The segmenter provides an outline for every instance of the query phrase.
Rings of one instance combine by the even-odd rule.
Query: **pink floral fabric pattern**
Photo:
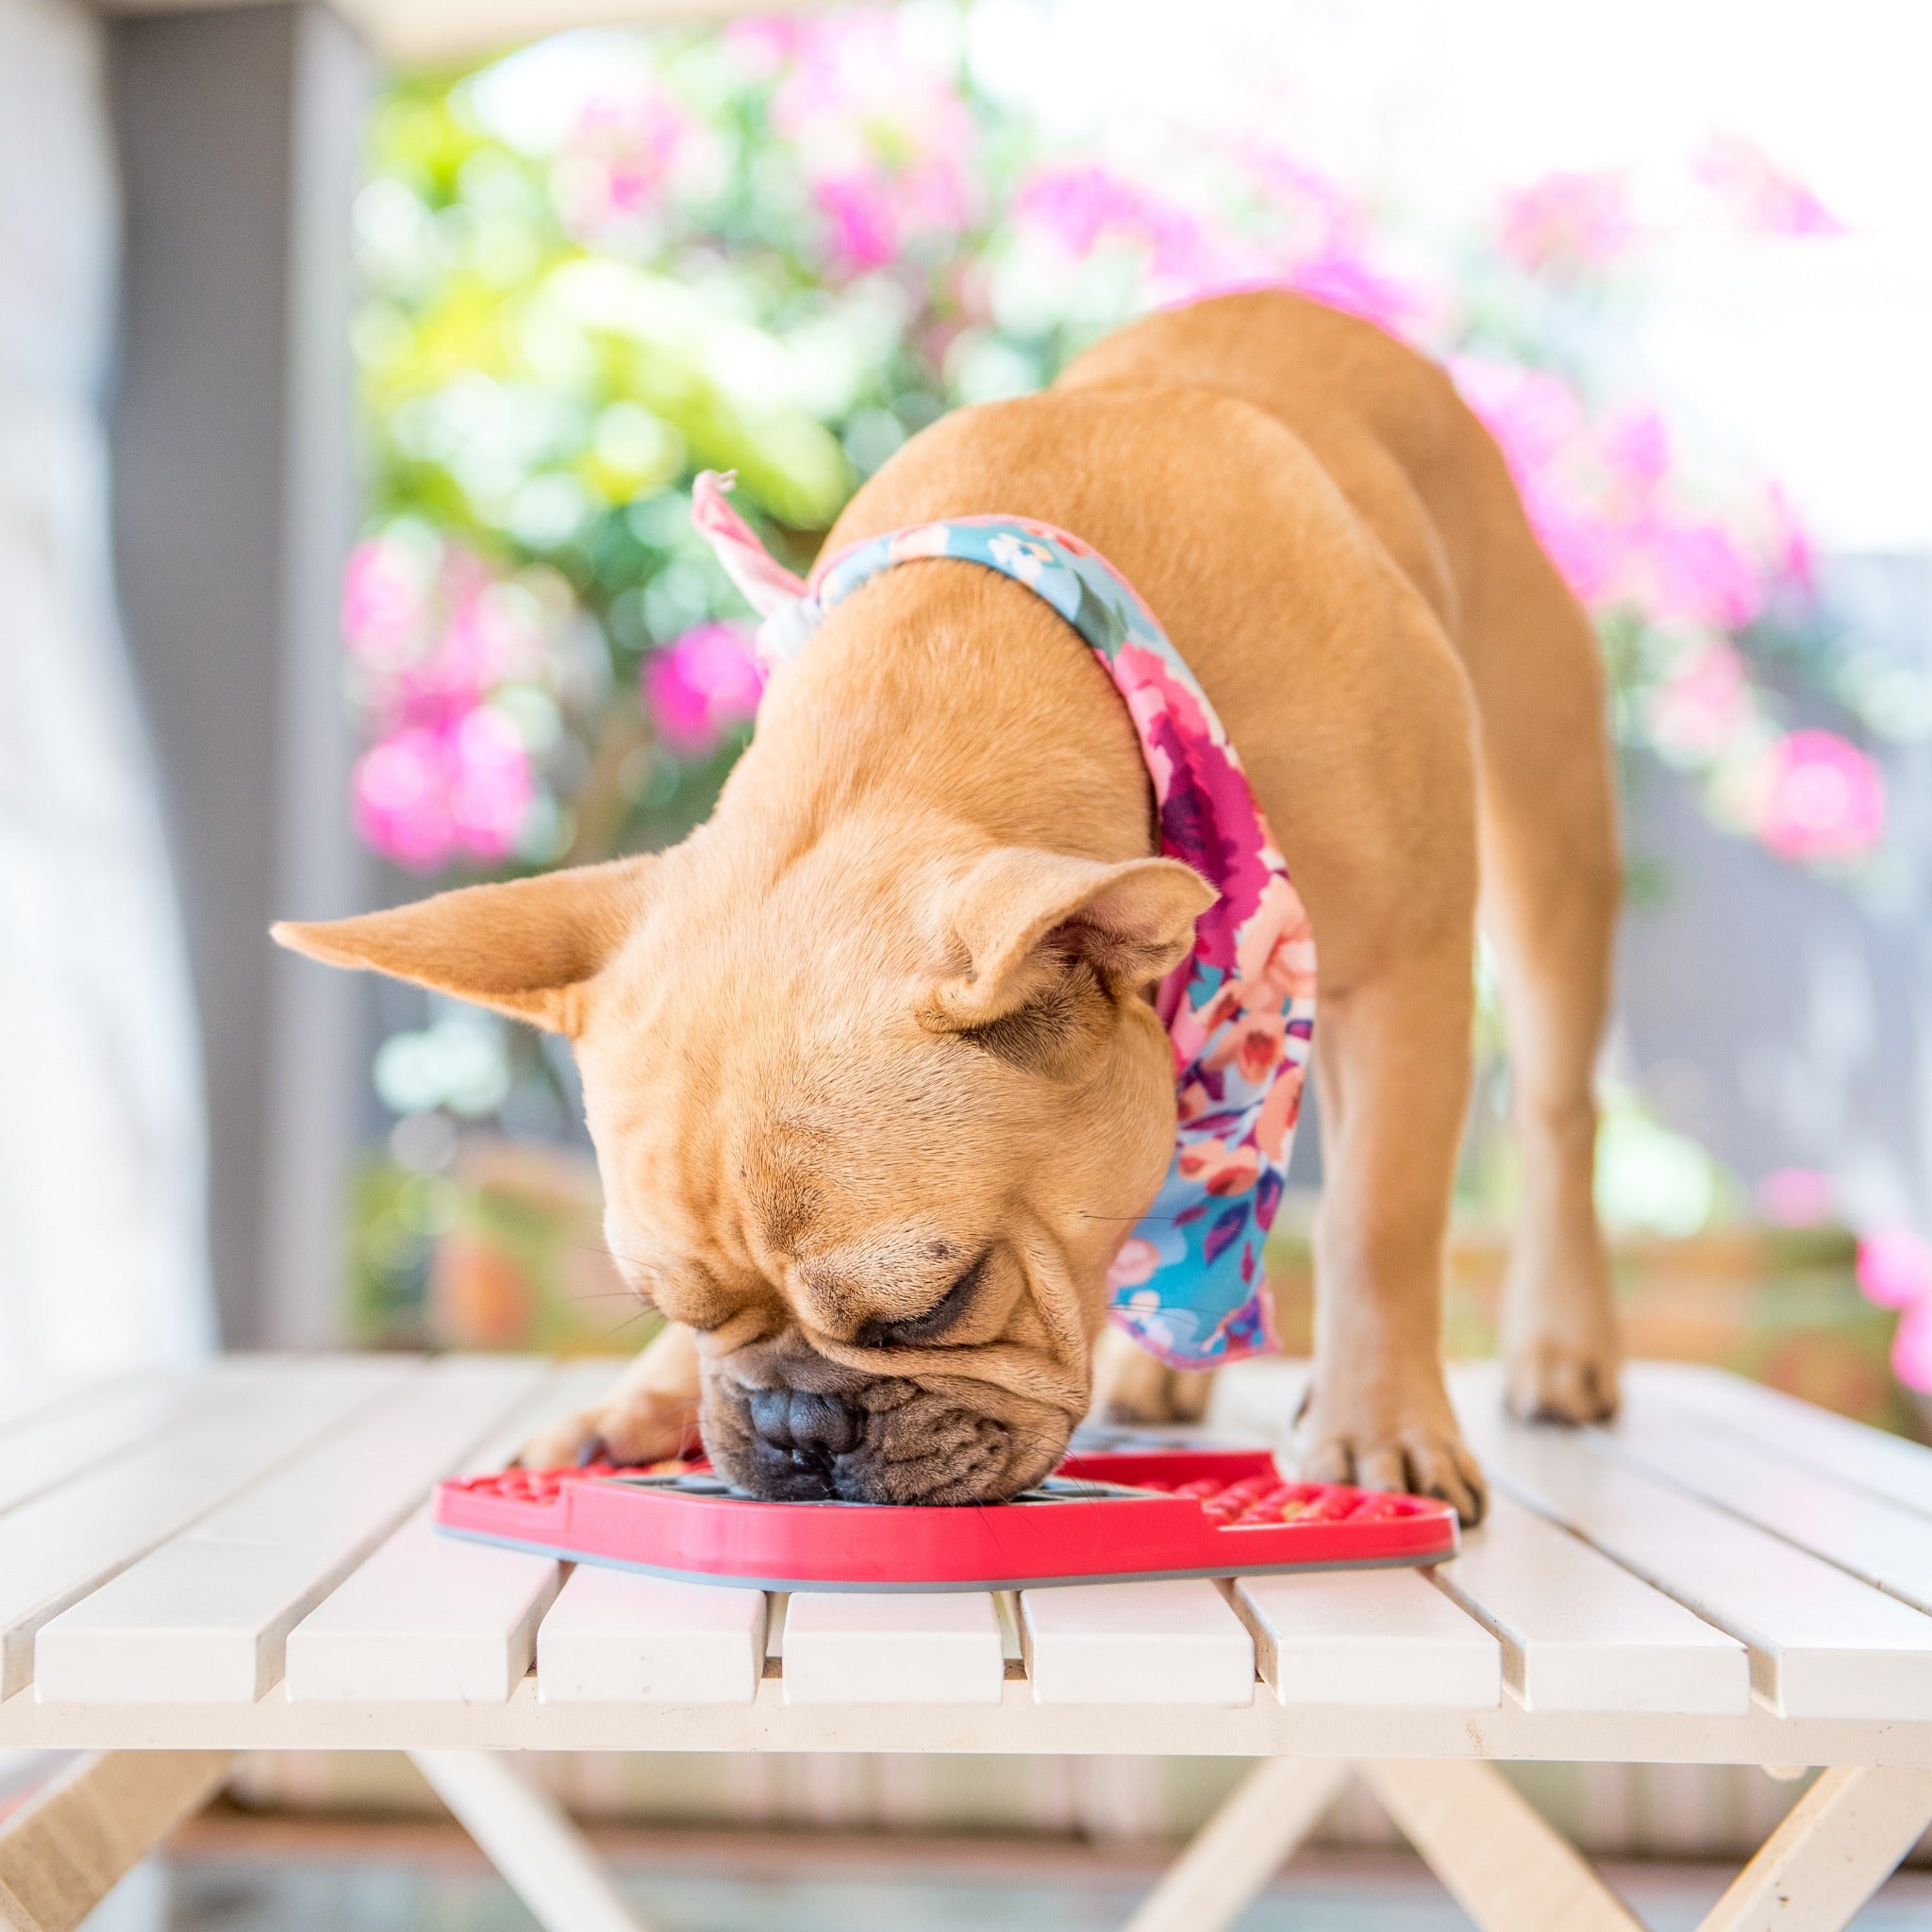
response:
[[[949,558],[978,563],[1023,584],[1057,610],[1089,644],[1122,693],[1135,724],[1158,800],[1161,853],[1193,866],[1222,895],[1197,922],[1194,951],[1158,989],[1158,1007],[1173,1043],[1176,1087],[1176,1145],[1164,1186],[1116,1257],[1110,1277],[1113,1319],[1162,1360],[1180,1368],[1208,1367],[1275,1347],[1261,1254],[1282,1193],[1309,1058],[1316,1001],[1316,955],[1309,920],[1218,714],[1157,620],[1123,577],[1078,537],[1026,519],[997,517],[955,518],[886,534],[823,559],[808,582],[779,570],[724,497],[731,479],[706,473],[694,492],[694,519],[747,597],[767,615],[758,641],[767,658],[783,660],[804,649],[825,612],[880,572],[918,558]]]

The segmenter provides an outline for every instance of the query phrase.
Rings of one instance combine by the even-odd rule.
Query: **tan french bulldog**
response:
[[[1156,850],[1150,781],[1121,696],[1074,631],[1024,588],[966,561],[931,558],[890,571],[836,607],[798,661],[777,675],[713,818],[676,849],[275,934],[320,960],[379,969],[569,1035],[608,1196],[608,1243],[630,1283],[671,1320],[605,1403],[531,1444],[530,1460],[568,1461],[595,1437],[632,1461],[670,1453],[696,1412],[709,1455],[736,1482],[764,1496],[961,1503],[1008,1497],[1050,1469],[1093,1401],[1150,1420],[1198,1407],[1200,1386],[1103,1337],[1108,1264],[1164,1177],[1176,1121],[1170,1046],[1146,994],[1187,952],[1210,889]],[[1592,1193],[1592,1065],[1604,1022],[1621,875],[1604,689],[1591,627],[1536,542],[1498,451],[1440,370],[1369,325],[1283,292],[1222,297],[1142,320],[1088,352],[1044,394],[956,412],[912,441],[858,493],[828,540],[835,546],[945,515],[1012,514],[1046,521],[1091,543],[1150,604],[1222,714],[1308,909],[1320,950],[1316,1069],[1326,1178],[1316,1237],[1318,1362],[1300,1436],[1307,1474],[1442,1495],[1474,1522],[1484,1492],[1445,1396],[1438,1352],[1444,1237],[1469,1084],[1477,900],[1502,962],[1526,1192],[1505,1315],[1508,1399],[1518,1411],[1582,1422],[1615,1407],[1618,1350]]]

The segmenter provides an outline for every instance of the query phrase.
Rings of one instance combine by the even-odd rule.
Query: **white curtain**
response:
[[[156,795],[114,609],[102,404],[112,341],[117,213],[98,25],[65,0],[0,0],[0,1380],[184,1361],[211,1346],[213,1324],[203,1227],[203,1130],[192,1008]]]

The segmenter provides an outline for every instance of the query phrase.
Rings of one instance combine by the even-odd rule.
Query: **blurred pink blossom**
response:
[[[514,724],[500,712],[484,706],[443,726],[408,725],[373,745],[358,761],[352,776],[357,827],[367,844],[410,871],[434,872],[460,854],[492,862],[509,856],[536,793],[527,752]]]
[[[1295,262],[1287,273],[1286,285],[1312,299],[1366,320],[1399,337],[1411,333],[1427,312],[1427,306],[1417,291],[1371,265],[1365,255],[1341,245],[1332,245]]]
[[[1875,1305],[1903,1311],[1892,1343],[1891,1362],[1901,1380],[1917,1391],[1932,1391],[1932,1248],[1913,1228],[1894,1227],[1871,1233],[1858,1241],[1856,1275],[1862,1292]]]
[[[1658,409],[1645,406],[1621,409],[1602,418],[1595,436],[1599,456],[1610,486],[1635,499],[1646,499],[1667,480],[1673,460],[1668,425]]]
[[[1827,1221],[1834,1211],[1835,1191],[1831,1175],[1820,1170],[1791,1167],[1778,1169],[1765,1175],[1754,1191],[1760,1210],[1774,1224],[1790,1227],[1816,1226]]]
[[[1921,1300],[1905,1309],[1894,1332],[1890,1353],[1891,1366],[1901,1382],[1917,1391],[1932,1391],[1932,1302]]]
[[[1764,608],[1764,584],[1761,567],[1734,534],[1713,519],[1663,510],[1634,519],[1625,533],[1638,568],[1633,576],[1648,580],[1636,590],[1636,599],[1652,618],[1683,620],[1734,629],[1749,625]]]
[[[1604,268],[1628,253],[1638,235],[1624,177],[1612,173],[1554,172],[1505,199],[1499,240],[1505,253],[1531,272],[1568,275]]]
[[[675,751],[691,757],[708,757],[719,745],[725,731],[755,715],[762,689],[762,674],[748,641],[741,629],[715,622],[699,626],[646,658],[642,671],[642,696],[662,740]]]
[[[1645,708],[1645,720],[1653,739],[1663,752],[1696,760],[1713,760],[1754,713],[1745,668],[1739,652],[1725,640],[1712,639],[1688,652],[1668,678],[1650,694]]]
[[[710,134],[651,75],[634,73],[589,98],[555,163],[552,190],[566,229],[581,238],[599,238],[623,223],[652,214],[693,162],[695,149],[711,145]]]
[[[1124,242],[1145,250],[1150,274],[1159,284],[1194,283],[1211,274],[1212,248],[1202,224],[1191,210],[1100,163],[1085,163],[1041,169],[1023,186],[1014,203],[1014,220],[1043,233],[1075,259],[1084,259],[1108,241]]]
[[[380,733],[404,725],[444,723],[466,712],[505,681],[535,679],[542,674],[548,652],[547,630],[538,603],[521,584],[498,580],[475,554],[452,540],[425,543],[391,533],[367,541],[353,552],[347,568],[341,622],[344,639],[359,683],[361,703]]]
[[[1808,729],[1789,734],[1773,750],[1757,832],[1763,842],[1779,857],[1801,861],[1862,859],[1877,845],[1885,828],[1886,804],[1883,775],[1874,759],[1840,737],[1825,730]]]
[[[1711,190],[1749,232],[1788,236],[1815,236],[1845,233],[1845,225],[1800,179],[1778,168],[1757,143],[1736,134],[1711,134],[1697,158],[1695,171],[1699,181]]]
[[[1814,542],[1785,491],[1774,483],[1766,491],[1767,548],[1773,566],[1780,581],[1807,600],[1816,591],[1816,555]]]
[[[976,215],[980,198],[974,168],[978,129],[951,66],[936,62],[921,49],[900,15],[889,8],[802,19],[786,47],[791,66],[772,95],[772,126],[792,145],[813,200],[826,218],[833,258],[853,270],[882,268],[922,239],[956,237]]]
[[[1651,621],[1677,620],[1731,630],[1752,623],[1763,610],[1767,578],[1786,561],[1768,562],[1721,519],[1688,507],[1674,496],[1673,458],[1667,426],[1656,409],[1624,408],[1593,421],[1576,391],[1561,378],[1546,372],[1484,358],[1455,358],[1450,365],[1460,391],[1499,443],[1541,541],[1579,598],[1594,611],[1626,606]]]
[[[1208,223],[1183,202],[1099,162],[1043,167],[1024,185],[1014,202],[1014,220],[1078,260],[1111,243],[1136,248],[1144,256],[1148,302],[1158,307],[1254,288],[1290,288],[1398,334],[1410,332],[1429,310],[1422,294],[1374,262],[1362,225],[1333,185],[1309,171],[1293,168],[1277,155],[1245,156],[1257,188],[1296,206],[1269,211],[1291,216],[1287,226],[1272,218],[1266,242],[1226,223]]]
[[[1467,356],[1450,358],[1450,371],[1462,396],[1495,439],[1520,487],[1534,483],[1550,464],[1566,455],[1588,430],[1588,417],[1581,398],[1572,385],[1551,373],[1510,362]]]
[[[1858,1241],[1856,1265],[1857,1277],[1862,1293],[1877,1306],[1897,1308],[1932,1296],[1932,1248],[1916,1231],[1901,1226],[1869,1234]]]
[[[536,795],[536,779],[526,746],[512,720],[486,701],[508,681],[539,681],[546,670],[549,640],[543,609],[524,584],[498,579],[481,558],[459,542],[401,528],[369,539],[352,554],[345,578],[341,628],[375,741],[355,767],[351,788],[358,832],[373,848],[410,870],[432,873],[458,857],[496,862],[511,854]]]
[[[345,642],[356,656],[375,665],[397,661],[425,625],[431,583],[421,544],[410,545],[391,534],[367,539],[353,548],[344,570],[341,626]]]

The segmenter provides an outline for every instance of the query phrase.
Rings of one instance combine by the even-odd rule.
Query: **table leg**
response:
[[[1703,1923],[1699,1932],[1841,1932],[1932,1822],[1932,1770],[1842,1766],[1825,1771],[1742,1872]]]
[[[1475,1760],[1371,1761],[1356,1766],[1405,1835],[1483,1932],[1641,1932],[1642,1924],[1612,1894],[1577,1853],[1524,1800],[1493,1766]]]
[[[89,1753],[65,1769],[0,1828],[0,1921],[12,1932],[73,1932],[117,1883],[177,1824],[200,1810],[224,1782],[233,1758],[227,1751]]]
[[[547,1932],[650,1932],[650,1927],[627,1905],[567,1813],[548,1795],[519,1774],[502,1753],[455,1750],[420,1750],[409,1754],[417,1768]]]
[[[1346,1781],[1349,1769],[1339,1761],[1282,1757],[1264,1760],[1256,1767],[1170,1867],[1130,1920],[1124,1932],[1224,1932],[1301,1842]]]

